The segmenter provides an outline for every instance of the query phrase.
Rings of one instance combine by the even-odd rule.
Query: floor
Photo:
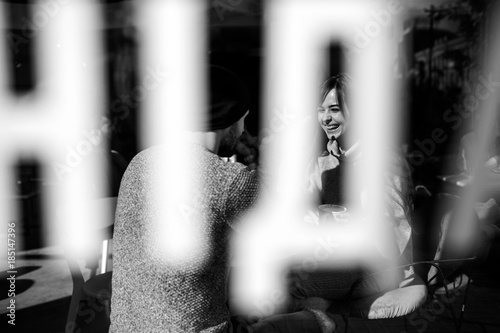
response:
[[[15,332],[65,333],[65,324],[72,288],[71,276],[61,249],[56,247],[20,252],[17,257]],[[476,271],[467,299],[467,307],[461,332],[500,332],[500,286],[497,278],[500,272],[500,244],[494,244],[486,261],[480,265]],[[445,300],[439,297],[427,308],[422,308],[407,317],[407,329],[402,318],[387,320],[363,320],[351,318],[349,332],[427,332],[455,332],[450,310],[445,309]],[[108,325],[102,305],[83,304],[76,323],[82,332],[107,332]],[[6,314],[9,301],[5,292],[0,298],[0,313],[3,319],[0,327],[8,327]],[[0,265],[0,279],[4,290],[8,289],[6,265]],[[459,314],[463,292],[459,290],[454,294],[458,297],[452,302],[455,313]],[[338,316],[339,333],[344,331],[343,320]]]
[[[55,246],[39,249],[17,252],[16,257],[15,304],[15,332],[65,333],[65,324],[72,293],[72,279],[64,253],[61,247]],[[2,286],[2,290],[9,290],[10,282],[6,279],[10,276],[5,263],[0,263],[0,279]],[[0,295],[0,313],[3,319],[8,314],[10,303],[7,292]],[[77,320],[82,328],[87,327],[88,313],[88,305],[82,303],[80,314]],[[80,261],[79,265],[85,279],[91,275],[91,269],[87,268],[84,261]],[[12,326],[6,322],[12,319],[8,317],[0,323],[0,327],[7,327]],[[95,325],[99,325],[107,323],[105,317],[92,315],[103,320]],[[107,328],[100,331],[107,333]],[[93,333],[100,330],[92,330]]]

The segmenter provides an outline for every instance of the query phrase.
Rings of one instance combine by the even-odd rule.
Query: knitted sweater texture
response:
[[[185,207],[194,207],[194,214],[187,210],[185,221],[193,231],[192,236],[197,249],[186,254],[181,260],[169,255],[168,246],[176,237],[176,228],[167,229],[166,246],[158,240],[159,231],[165,226],[171,226],[164,208],[169,206],[153,187],[157,185],[158,175],[167,169],[158,156],[168,156],[168,149],[158,146],[142,151],[133,159],[123,177],[118,198],[113,245],[114,260],[113,267],[110,332],[231,332],[230,315],[226,305],[226,284],[229,268],[229,236],[232,228],[237,226],[238,217],[252,205],[258,194],[258,176],[241,164],[225,162],[208,150],[193,143],[187,146],[194,159],[188,171],[194,181],[188,189],[189,196]],[[170,162],[176,157],[170,156]]]

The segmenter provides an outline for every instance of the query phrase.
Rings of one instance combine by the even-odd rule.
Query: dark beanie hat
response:
[[[237,122],[249,109],[249,98],[247,90],[245,86],[238,78],[235,74],[224,68],[217,66],[209,66],[209,89],[210,93],[209,98],[209,106],[207,123],[205,129],[209,131],[227,128]]]

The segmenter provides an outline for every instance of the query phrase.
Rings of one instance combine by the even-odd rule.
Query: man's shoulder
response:
[[[182,147],[187,154],[189,161],[188,165],[193,173],[208,175],[217,178],[218,181],[225,181],[232,182],[236,179],[254,179],[257,175],[256,171],[250,169],[246,166],[237,162],[234,163],[225,161],[218,155],[198,145],[191,144],[187,144]],[[154,146],[146,149],[140,152],[133,158],[128,167],[126,173],[146,173],[150,170],[159,168],[165,170],[166,165],[175,163],[179,157],[172,153],[172,149],[166,144],[161,146]]]
[[[155,158],[160,156],[160,155],[165,153],[165,147],[161,146],[152,146],[141,151],[135,155],[130,163],[130,165],[136,165],[134,166],[140,165],[155,159]]]
[[[126,170],[124,175],[124,179],[131,176],[131,174],[146,173],[158,162],[161,160],[161,155],[166,153],[163,148],[159,146],[154,146],[143,150],[138,153],[133,157]]]

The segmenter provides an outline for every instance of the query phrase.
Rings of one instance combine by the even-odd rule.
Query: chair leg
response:
[[[441,269],[435,264],[430,264],[434,267],[435,267],[437,271],[440,275],[444,286],[446,298],[447,299],[445,303],[447,304],[452,316],[455,326],[457,333],[459,332],[459,327],[455,313],[453,309],[453,307],[450,300],[450,295],[448,287],[448,281],[445,277]]]
[[[448,282],[445,278],[444,283],[444,284],[446,299],[446,303],[451,313],[452,317],[457,333],[459,332],[459,328],[456,316],[451,303],[450,299],[450,295],[448,287],[447,286]]]
[[[80,286],[78,291],[78,288],[74,289],[69,308],[66,323],[65,329],[65,333],[71,333],[75,332],[76,326],[76,320],[78,313],[80,302],[83,298],[84,297],[81,286]]]
[[[467,284],[465,290],[464,297],[461,309],[460,317],[458,323],[457,333],[460,333],[462,322],[466,306],[467,297],[471,281],[471,274],[468,275],[469,279],[467,282]]]
[[[73,285],[73,290],[68,312],[65,330],[66,333],[73,333],[76,327],[76,320],[78,313],[80,301],[84,298],[83,289],[84,279],[77,262],[72,260],[68,260],[68,264],[71,273]]]

